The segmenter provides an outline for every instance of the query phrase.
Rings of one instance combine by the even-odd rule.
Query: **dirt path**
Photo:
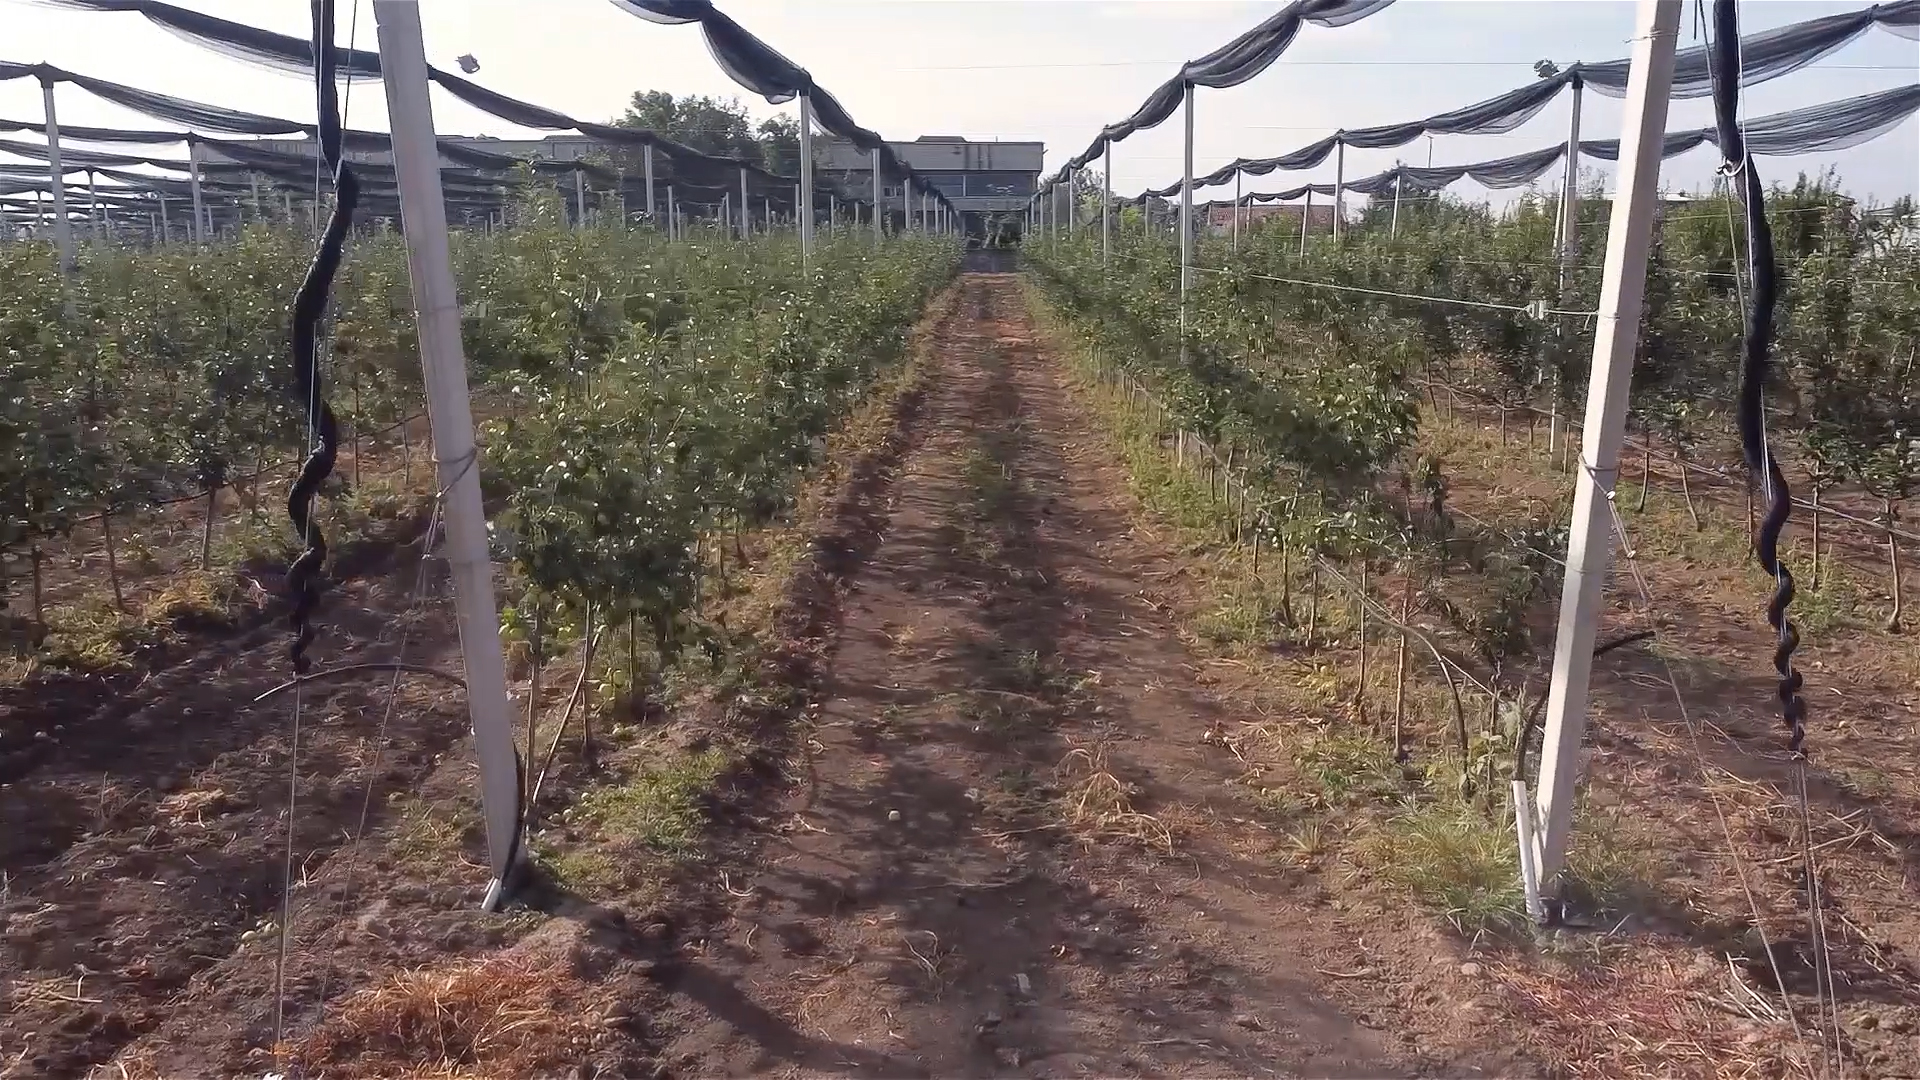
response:
[[[677,1039],[664,1057],[686,1075],[1293,1075],[1340,1076],[1477,1075],[1458,1063],[1433,1062],[1329,1003],[1321,985],[1356,964],[1353,944],[1310,913],[1312,889],[1265,856],[1223,793],[1229,772],[1201,737],[1224,712],[1196,688],[1195,670],[1153,588],[1163,555],[1132,527],[1124,475],[1036,342],[1017,276],[976,274],[961,279],[961,316],[938,346],[922,432],[895,479],[885,540],[851,587],[810,749],[809,780],[784,808],[756,867],[731,875],[732,917],[674,966]]]

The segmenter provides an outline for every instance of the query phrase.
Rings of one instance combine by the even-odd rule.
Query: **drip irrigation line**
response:
[[[1845,521],[1874,529],[1882,536],[1889,536],[1920,545],[1920,534],[1911,532],[1841,511],[1826,503],[1816,505],[1795,495],[1791,501],[1795,507],[1811,511],[1816,510],[1823,516]],[[1625,436],[1623,448],[1677,465],[1694,474],[1730,482],[1736,480],[1730,469],[1701,465]],[[1421,385],[1437,386],[1455,396],[1486,405],[1500,407],[1501,403],[1472,392],[1459,390],[1449,384],[1436,382]],[[1529,412],[1542,417],[1552,417],[1552,413],[1527,404],[1514,404],[1503,407]],[[1563,415],[1561,419],[1571,431],[1583,431],[1584,423]]]
[[[1713,808],[1727,851],[1743,893],[1797,1041],[1804,1047],[1804,1037],[1782,974],[1780,965],[1750,880],[1749,866],[1736,843],[1721,795],[1710,781],[1711,771],[1704,754],[1699,726],[1688,706],[1667,650],[1649,650],[1661,662],[1677,713],[1687,733],[1694,763]],[[1615,538],[1635,586],[1642,616],[1648,624],[1647,635],[1659,643],[1662,621],[1618,506],[1616,486],[1607,484],[1603,473],[1586,462],[1583,455],[1581,464],[1602,491]]]
[[[280,694],[302,686],[352,675],[380,671],[391,671],[397,675],[410,674],[440,679],[464,690],[465,682],[461,677],[430,667],[401,662],[368,662],[323,669],[280,684],[256,696],[251,703],[258,704]],[[390,717],[391,707],[388,715],[383,718],[381,727],[383,732]],[[378,760],[377,756],[374,763],[377,769]]]
[[[1452,305],[1533,315],[1584,317],[1594,317],[1598,312],[1582,310],[1543,309],[1509,303],[1427,295],[1296,278],[1290,278],[1239,270],[1190,265],[1188,269],[1198,272],[1230,277],[1250,279],[1380,297]],[[1142,261],[1139,256],[1120,253],[1119,257]]]

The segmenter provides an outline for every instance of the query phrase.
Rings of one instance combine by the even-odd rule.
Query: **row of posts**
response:
[[[53,78],[44,72],[39,77],[42,88],[50,188],[53,237],[62,273],[71,272],[74,255],[73,225],[70,220]],[[800,178],[795,187],[796,216],[803,257],[810,261],[814,245],[816,202],[813,182],[812,113],[809,95],[801,94],[800,103]],[[948,206],[921,192],[915,209],[913,188],[902,179],[900,211],[907,226],[925,232],[953,233],[958,229]],[[202,195],[199,142],[188,138],[191,209],[186,238],[195,243],[206,243],[215,233],[213,205]],[[883,237],[884,183],[880,149],[871,150],[873,225],[876,241]],[[151,239],[171,243],[173,219],[166,194],[157,192],[157,210],[148,213]],[[110,232],[110,223],[95,188],[93,170],[86,170],[90,228],[96,240]],[[653,146],[642,147],[646,213],[649,221],[658,221]],[[739,170],[740,195],[737,211],[740,236],[751,236],[753,229],[747,169]],[[675,239],[683,235],[684,221],[671,184],[665,185],[666,232]],[[585,173],[574,171],[575,219],[582,225],[587,221]],[[731,224],[737,210],[724,195],[717,218]],[[259,177],[253,176],[252,200],[256,216],[262,213]],[[291,193],[282,192],[285,221],[292,223],[294,210]],[[837,199],[829,194],[829,230],[839,215]],[[321,209],[317,201],[310,208],[314,230],[318,231]],[[770,201],[763,199],[764,222],[769,229],[773,220]],[[35,222],[47,218],[36,190]],[[859,205],[852,205],[855,228],[859,226]],[[494,225],[492,213],[486,225]]]
[[[1588,707],[1593,651],[1612,553],[1611,478],[1617,474],[1654,223],[1663,141],[1674,72],[1681,0],[1639,0],[1625,102],[1620,161],[1607,239],[1583,429],[1582,466],[1577,477],[1538,780],[1533,792],[1517,781],[1514,790],[1523,882],[1530,913],[1543,916],[1542,893],[1566,864]],[[1562,307],[1569,303],[1578,248],[1578,163],[1583,86],[1574,80],[1557,230],[1558,293]],[[1184,88],[1184,166],[1180,192],[1180,322],[1185,329],[1192,267],[1194,156],[1193,85]],[[1072,199],[1072,175],[1037,194],[1028,209],[1028,230],[1056,236],[1061,232],[1060,189]],[[1105,147],[1101,223],[1103,268],[1111,264],[1111,143]],[[1336,137],[1333,237],[1344,234],[1344,141]],[[1238,246],[1243,199],[1237,176],[1232,241]],[[1403,174],[1396,179],[1391,229],[1396,233]],[[1302,221],[1304,246],[1312,199],[1311,187]],[[1063,222],[1068,236],[1075,230],[1071,209]],[[1561,437],[1556,406],[1552,435]]]

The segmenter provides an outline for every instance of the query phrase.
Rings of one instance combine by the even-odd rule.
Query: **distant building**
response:
[[[1303,206],[1280,204],[1253,204],[1241,209],[1241,229],[1261,227],[1282,227],[1296,232],[1300,229]],[[1316,233],[1331,233],[1334,209],[1330,202],[1315,201],[1309,212],[1309,230]],[[1210,231],[1216,235],[1230,235],[1233,227],[1233,208],[1228,206],[1211,207],[1207,223]]]
[[[888,142],[894,155],[925,178],[959,210],[969,231],[984,232],[987,218],[1019,216],[1037,187],[1043,166],[1044,144],[1040,142],[972,141],[956,136],[923,136],[913,142]],[[872,191],[871,154],[844,140],[828,137],[815,142],[815,164],[851,191]],[[882,187],[881,195],[891,213],[899,213],[901,192],[897,177]]]

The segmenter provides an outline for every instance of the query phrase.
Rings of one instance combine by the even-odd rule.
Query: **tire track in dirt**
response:
[[[783,806],[757,866],[730,880],[731,916],[659,974],[674,999],[667,1063],[687,1075],[1219,1075],[1412,1076],[1439,1067],[1343,1013],[1322,996],[1312,969],[1343,954],[1340,934],[1313,920],[1274,861],[1238,854],[1234,837],[1211,831],[1227,773],[1200,742],[1220,708],[1196,689],[1191,664],[1163,607],[1141,597],[1162,555],[1132,532],[1124,476],[1035,343],[1018,276],[978,273],[961,278],[961,313],[936,342],[924,437],[896,478],[884,541],[849,591],[810,745],[810,784]]]

